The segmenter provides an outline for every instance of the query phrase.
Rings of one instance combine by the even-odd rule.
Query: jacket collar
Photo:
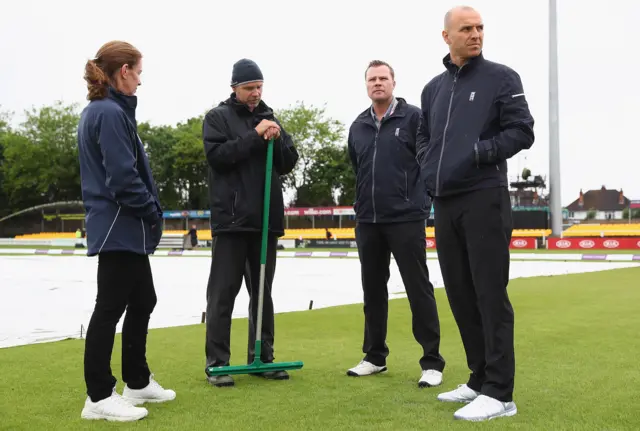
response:
[[[394,111],[390,114],[388,118],[403,117],[406,115],[406,111],[407,103],[405,99],[401,97],[396,97],[394,96],[397,101],[397,105]],[[375,127],[377,127],[371,115],[372,111],[370,106],[357,117],[356,120],[358,122],[364,122],[370,124]]]
[[[134,126],[138,127],[137,126],[136,118],[137,96],[132,96],[126,95],[117,90],[113,87],[109,85],[108,92],[108,97],[120,106]]]
[[[226,100],[220,103],[220,105],[228,105],[232,107],[239,115],[250,116],[259,116],[264,118],[273,117],[273,112],[271,108],[262,100],[261,100],[256,108],[252,111],[249,110],[246,104],[239,102],[236,97],[235,93],[231,93],[230,97]]]
[[[461,68],[451,62],[451,57],[450,53],[446,55],[443,59],[443,63],[446,69],[451,73],[460,75],[464,73],[467,73],[475,68],[480,64],[484,62],[484,58],[482,52],[477,56],[470,58]]]

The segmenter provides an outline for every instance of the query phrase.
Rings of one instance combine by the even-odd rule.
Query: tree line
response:
[[[78,104],[57,103],[26,111],[24,122],[12,127],[13,114],[0,108],[0,217],[32,206],[62,201],[81,200],[80,178],[77,145],[77,127],[81,110]],[[355,194],[355,180],[347,150],[344,124],[326,116],[324,107],[307,106],[301,101],[292,106],[275,112],[276,116],[293,139],[300,156],[294,172],[282,178],[285,189],[293,191],[291,206],[305,207],[316,206],[352,205]],[[154,125],[144,122],[138,123],[138,131],[148,153],[150,163],[159,191],[162,206],[166,209],[208,209],[207,165],[202,139],[203,114],[173,125]]]

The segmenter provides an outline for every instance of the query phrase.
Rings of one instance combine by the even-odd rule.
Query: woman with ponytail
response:
[[[86,63],[84,76],[88,90],[87,98],[90,102],[82,112],[78,128],[78,143],[82,193],[86,214],[88,256],[98,256],[96,304],[86,334],[84,362],[84,373],[88,396],[81,414],[81,418],[129,421],[141,419],[149,413],[145,408],[135,406],[147,402],[160,402],[175,399],[175,392],[161,387],[153,378],[146,361],[146,344],[149,319],[157,301],[148,254],[155,252],[162,234],[162,212],[155,184],[144,148],[138,135],[135,112],[137,104],[136,89],[141,85],[142,55],[135,47],[123,41],[112,41],[101,47],[95,58]],[[122,396],[115,391],[116,379],[111,372],[110,364],[117,323],[127,309],[122,329],[122,379],[126,383]]]

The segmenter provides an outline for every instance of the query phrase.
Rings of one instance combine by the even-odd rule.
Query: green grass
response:
[[[147,356],[159,382],[177,391],[177,399],[171,403],[149,406],[150,414],[145,420],[124,426],[129,429],[178,430],[312,430],[430,429],[553,430],[613,430],[638,429],[637,391],[640,380],[638,330],[640,323],[640,267],[594,273],[513,280],[509,291],[516,311],[516,352],[517,368],[515,398],[519,411],[515,417],[495,420],[485,424],[460,423],[451,418],[458,405],[437,402],[436,394],[465,381],[468,375],[462,346],[443,289],[436,289],[442,329],[442,353],[447,361],[442,387],[422,390],[417,387],[419,349],[411,333],[411,320],[407,299],[391,300],[388,341],[391,351],[388,374],[361,378],[346,377],[345,370],[361,360],[362,306],[358,305],[276,315],[276,361],[304,360],[304,369],[291,372],[292,380],[276,382],[243,375],[237,376],[235,388],[213,388],[206,383],[204,372],[204,325],[150,330]],[[83,340],[69,340],[60,342],[0,349],[0,430],[31,430],[122,429],[122,425],[80,420],[80,412],[86,396],[83,379]],[[232,364],[245,362],[247,320],[237,319],[232,327]],[[112,365],[116,377],[120,377],[120,335],[116,339]]]

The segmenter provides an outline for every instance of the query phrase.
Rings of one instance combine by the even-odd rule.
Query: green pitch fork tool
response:
[[[265,363],[261,361],[262,342],[261,338],[265,273],[267,250],[267,242],[269,215],[271,184],[273,152],[273,138],[268,141],[266,164],[263,215],[260,268],[258,314],[257,316],[254,360],[251,364],[234,366],[227,366],[207,367],[206,371],[209,376],[246,374],[255,374],[259,373],[301,369],[303,366],[303,361],[275,363]]]

